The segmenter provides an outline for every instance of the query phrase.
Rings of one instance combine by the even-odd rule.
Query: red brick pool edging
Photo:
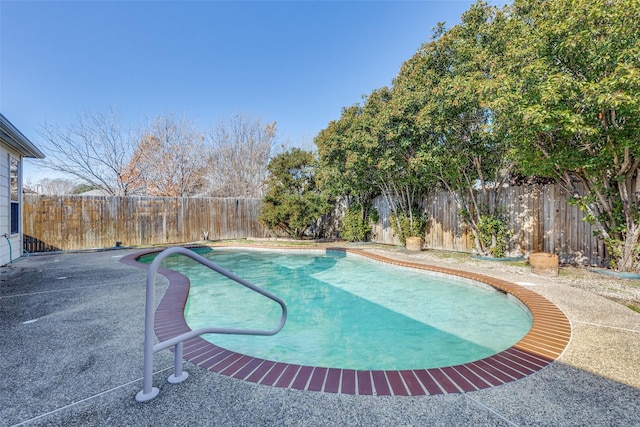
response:
[[[360,370],[317,367],[275,362],[233,352],[217,346],[199,337],[184,342],[183,358],[193,364],[211,371],[239,379],[264,385],[302,390],[358,395],[413,396],[468,392],[496,386],[520,379],[539,371],[557,359],[565,349],[571,337],[570,323],[562,311],[551,302],[533,291],[506,281],[478,274],[440,267],[397,260],[355,249],[338,247],[334,248],[308,248],[314,250],[342,251],[359,255],[381,262],[455,276],[480,282],[512,295],[526,305],[533,317],[533,324],[529,332],[518,342],[508,349],[483,359],[459,365],[440,368],[400,370]],[[169,280],[169,286],[155,312],[154,330],[159,340],[164,341],[191,330],[184,319],[184,311],[190,287],[189,279],[182,274],[165,268],[161,268],[157,271]],[[141,256],[158,252],[163,249],[156,249],[129,255],[120,259],[123,263],[141,268],[149,267],[137,261]],[[305,250],[299,247],[261,247],[265,249]]]

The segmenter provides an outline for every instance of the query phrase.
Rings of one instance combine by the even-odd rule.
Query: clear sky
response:
[[[237,112],[259,118],[265,123],[275,121],[281,141],[294,145],[307,145],[332,120],[338,119],[342,108],[359,102],[374,89],[390,84],[403,62],[411,57],[423,42],[429,41],[434,26],[442,20],[452,27],[473,2],[461,0],[434,1],[130,1],[0,1],[0,111],[33,142],[46,153],[46,148],[37,131],[45,121],[64,127],[75,121],[79,111],[105,112],[113,108],[133,127],[148,118],[167,113],[188,117],[204,130]],[[24,178],[36,180],[44,176],[35,165],[27,161]]]

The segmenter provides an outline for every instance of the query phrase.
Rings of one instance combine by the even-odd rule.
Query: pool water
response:
[[[285,363],[360,370],[396,370],[444,367],[478,360],[509,348],[523,337],[532,326],[532,317],[522,304],[484,284],[418,270],[387,265],[362,257],[337,251],[270,251],[215,249],[204,256],[226,269],[282,298],[288,306],[288,319],[282,331],[273,337],[203,334],[204,339],[229,350],[256,357]],[[168,257],[163,265],[187,275],[192,283],[184,317],[192,329],[210,326],[255,329],[274,329],[280,317],[280,307],[273,301],[254,293],[185,257]]]

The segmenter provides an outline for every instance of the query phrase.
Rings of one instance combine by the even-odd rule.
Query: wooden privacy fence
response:
[[[502,206],[508,216],[513,235],[510,242],[510,250],[513,255],[527,255],[533,252],[545,252],[558,254],[561,262],[603,266],[606,261],[606,253],[603,241],[594,235],[594,227],[583,220],[583,213],[579,208],[568,203],[569,196],[560,185],[535,185],[529,186],[505,188],[499,200],[484,200],[481,196],[479,203]],[[474,246],[472,233],[463,223],[454,199],[448,192],[431,194],[423,202],[423,206],[430,220],[424,237],[426,248],[466,252],[473,252]],[[373,202],[380,216],[380,221],[373,228],[375,242],[389,244],[400,244],[390,226],[389,219],[391,212],[385,200],[381,196]]]
[[[261,199],[201,198],[117,197],[109,196],[58,196],[24,195],[23,214],[24,249],[31,252],[113,247],[118,241],[123,246],[175,244],[203,240],[203,233],[207,233],[210,240],[267,236],[267,231],[257,221],[261,203]]]
[[[175,244],[202,240],[202,233],[207,232],[210,240],[268,236],[268,231],[257,222],[261,204],[261,199],[121,197],[101,196],[50,196],[24,195],[24,221],[25,249],[30,252],[112,247],[119,241],[123,246]],[[558,184],[505,188],[499,200],[479,200],[485,204],[499,204],[508,214],[513,235],[510,242],[511,254],[527,255],[532,252],[546,252],[558,254],[562,262],[595,265],[605,265],[606,254],[603,242],[593,234],[594,228],[583,219],[583,212],[568,203],[568,194]],[[453,197],[446,192],[431,194],[422,202],[430,220],[424,237],[426,248],[466,252],[473,252],[473,241],[471,233],[463,224]],[[374,242],[389,244],[399,244],[389,224],[390,210],[382,197],[373,201],[381,219],[373,228]]]

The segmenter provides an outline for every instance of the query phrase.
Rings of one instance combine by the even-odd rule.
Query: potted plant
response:
[[[422,248],[423,237],[427,223],[427,216],[423,213],[421,214],[414,210],[407,213],[401,212],[396,213],[391,216],[391,225],[396,235],[401,242],[409,250],[420,251]]]

